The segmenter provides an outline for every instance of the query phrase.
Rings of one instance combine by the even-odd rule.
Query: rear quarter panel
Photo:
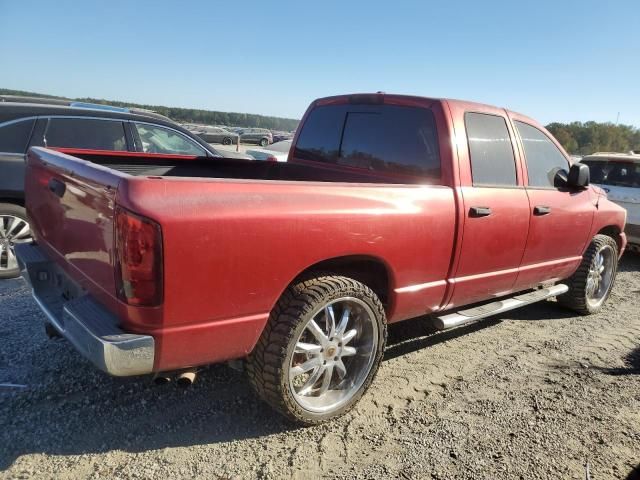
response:
[[[388,313],[390,322],[423,314],[437,308],[443,299],[452,251],[455,226],[455,206],[452,189],[445,187],[262,181],[236,181],[137,177],[129,179],[119,187],[117,203],[161,223],[164,247],[165,296],[162,327],[152,332],[158,341],[164,367],[181,364],[180,356],[187,350],[193,363],[217,362],[216,351],[228,356],[245,356],[254,346],[277,300],[293,279],[307,268],[323,260],[352,255],[364,256],[382,260],[389,272],[391,291]],[[215,326],[226,325],[227,338],[219,338]],[[233,352],[215,347],[222,342],[234,343]]]

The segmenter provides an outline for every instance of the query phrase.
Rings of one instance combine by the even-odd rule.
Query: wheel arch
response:
[[[13,205],[17,205],[24,208],[26,206],[24,200],[24,198],[12,197],[6,197],[0,196],[0,203],[9,203]]]
[[[388,312],[393,301],[393,274],[391,269],[387,263],[382,259],[378,257],[366,255],[348,255],[344,256],[331,258],[316,262],[303,270],[288,284],[287,288],[292,285],[304,279],[324,274],[339,275],[351,278],[368,286],[379,298],[387,312]]]
[[[618,247],[619,253],[622,247],[621,229],[616,225],[609,225],[600,229],[597,233],[598,234],[609,236],[615,240]]]

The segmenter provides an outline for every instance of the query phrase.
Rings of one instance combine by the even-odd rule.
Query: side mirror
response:
[[[571,165],[568,176],[567,180],[567,184],[569,187],[580,188],[585,188],[589,186],[590,182],[590,172],[589,167],[585,164],[578,162]]]

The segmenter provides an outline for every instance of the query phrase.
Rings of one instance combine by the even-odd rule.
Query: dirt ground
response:
[[[611,298],[601,314],[580,318],[550,302],[533,305],[475,325],[448,332],[428,335],[419,319],[392,327],[390,341],[377,380],[354,412],[339,421],[315,428],[298,428],[286,422],[255,398],[243,374],[220,365],[205,370],[191,389],[181,390],[172,385],[157,387],[146,378],[118,380],[99,373],[64,341],[48,341],[42,329],[42,316],[21,280],[0,282],[0,381],[26,387],[0,387],[0,478],[153,478],[336,478],[601,479],[640,479],[640,443],[640,256],[626,254]]]

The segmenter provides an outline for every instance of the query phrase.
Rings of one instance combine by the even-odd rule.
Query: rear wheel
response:
[[[605,235],[596,235],[584,254],[582,262],[579,268],[566,282],[569,287],[568,292],[558,297],[559,303],[583,315],[595,313],[600,310],[610,294],[616,276],[618,263],[618,247],[614,239]]]
[[[232,141],[231,138],[227,137],[224,137],[223,140],[223,145],[231,145]]]
[[[269,144],[269,140],[266,138],[262,138],[260,141],[260,145],[263,147],[265,147]]]
[[[21,206],[13,204],[4,203],[0,203],[0,279],[13,278],[19,276],[20,272],[14,249],[15,245],[21,243],[28,243],[32,241],[31,233],[25,209]]]
[[[383,307],[375,293],[366,286],[352,279],[338,276],[322,276],[298,283],[287,290],[272,313],[266,327],[247,364],[250,381],[257,392],[267,403],[292,420],[309,425],[318,424],[343,415],[355,405],[370,385],[378,369],[386,340],[386,320]]]

